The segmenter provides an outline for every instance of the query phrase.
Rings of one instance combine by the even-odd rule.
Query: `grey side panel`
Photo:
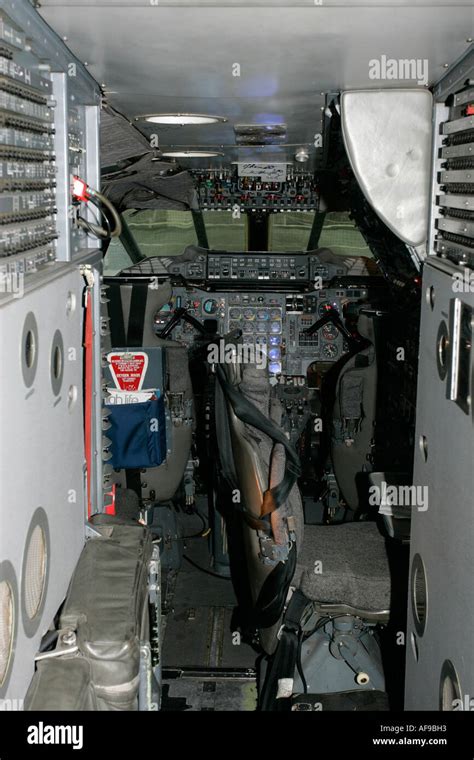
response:
[[[468,362],[464,369],[469,397],[472,393],[473,356],[466,355],[466,346],[453,329],[453,302],[458,298],[467,309],[474,307],[474,293],[453,293],[449,264],[430,262],[424,269],[424,293],[420,344],[423,348],[420,358],[419,368],[414,480],[415,485],[428,488],[428,507],[426,511],[413,510],[410,567],[411,574],[408,616],[406,692],[406,709],[439,710],[444,692],[444,710],[456,709],[453,699],[461,699],[474,694],[474,664],[472,654],[472,632],[474,628],[474,588],[472,582],[472,556],[474,541],[474,515],[472,502],[474,489],[473,468],[474,455],[472,407],[467,414],[457,401],[446,397],[450,388],[451,365],[456,362],[462,370],[465,355]],[[441,345],[445,333],[448,341],[446,352]],[[472,312],[469,319],[469,332],[472,332]],[[454,349],[457,343],[460,350],[458,355]]]
[[[47,630],[66,594],[69,581],[84,544],[85,493],[82,386],[83,297],[84,281],[78,269],[69,265],[55,265],[53,270],[35,275],[26,282],[23,298],[13,298],[9,304],[0,299],[0,458],[0,559],[13,565],[19,590],[14,615],[18,619],[16,649],[11,655],[10,674],[0,689],[0,698],[22,699],[33,674],[35,654],[42,636]],[[37,524],[44,537],[43,551],[35,555],[39,562],[26,564],[28,543]],[[59,347],[60,334],[64,351],[56,366],[62,368],[56,379],[52,360],[53,346]],[[37,609],[30,592],[32,588],[40,589]],[[28,610],[21,614],[28,594]],[[41,569],[46,570],[41,584]]]

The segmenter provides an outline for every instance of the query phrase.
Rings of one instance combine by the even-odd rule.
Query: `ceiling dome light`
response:
[[[137,120],[144,120],[151,123],[166,125],[184,126],[189,125],[204,125],[221,122],[222,123],[227,122],[227,119],[223,117],[212,115],[185,113],[164,113],[162,114],[151,114],[137,117]]]
[[[176,151],[167,151],[162,153],[162,157],[167,158],[202,158],[211,157],[224,156],[224,153],[215,151],[195,150],[178,150]]]
[[[309,158],[309,152],[307,148],[303,147],[300,147],[295,153],[295,160],[299,162],[306,162]]]

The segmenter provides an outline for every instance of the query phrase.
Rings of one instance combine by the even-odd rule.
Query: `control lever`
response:
[[[181,320],[188,322],[195,329],[202,334],[208,334],[203,324],[198,320],[187,312],[187,311],[183,306],[176,309],[164,328],[159,334],[159,337],[163,339],[168,337],[174,328],[178,325]]]
[[[309,327],[303,330],[304,333],[308,335],[313,335],[326,324],[329,323],[333,324],[346,339],[350,345],[354,346],[358,345],[360,341],[349,331],[343,322],[338,312],[334,309],[329,309],[326,314]]]

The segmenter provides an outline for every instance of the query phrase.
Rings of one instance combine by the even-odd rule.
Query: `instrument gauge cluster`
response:
[[[157,336],[164,327],[175,309],[181,306],[187,309],[188,314],[201,322],[215,320],[217,335],[224,335],[237,330],[241,332],[242,344],[258,346],[265,353],[267,370],[271,376],[305,376],[310,365],[319,362],[325,363],[337,361],[346,350],[343,338],[338,329],[331,321],[327,322],[314,332],[307,330],[330,311],[335,311],[343,317],[342,304],[352,300],[360,300],[360,292],[355,299],[350,291],[330,289],[316,290],[306,295],[297,292],[290,294],[286,293],[229,291],[208,293],[198,288],[174,287],[172,300],[156,312],[154,319]],[[171,339],[183,342],[189,347],[194,343],[197,333],[194,325],[183,321],[178,323],[170,335]]]

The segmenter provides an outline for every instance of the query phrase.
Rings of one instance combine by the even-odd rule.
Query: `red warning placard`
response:
[[[143,352],[113,352],[108,354],[107,359],[117,389],[124,391],[139,391],[142,387],[148,364],[148,355]]]

